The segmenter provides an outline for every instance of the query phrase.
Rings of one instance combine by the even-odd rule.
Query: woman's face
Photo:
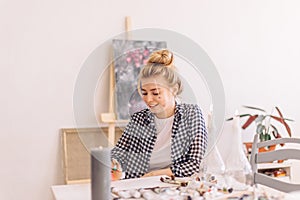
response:
[[[163,78],[159,77],[154,77],[156,78],[150,78],[142,79],[141,82],[142,83],[141,90],[141,96],[143,100],[149,108],[151,112],[155,114],[158,118],[165,118],[169,117],[173,115],[175,110],[175,89],[169,88],[166,82]]]

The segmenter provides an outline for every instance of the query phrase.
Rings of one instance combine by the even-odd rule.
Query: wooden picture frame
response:
[[[101,146],[108,147],[108,127],[101,127],[99,128],[62,128],[61,131],[62,150],[64,179],[65,184],[72,184],[85,183],[90,182],[90,161],[91,163],[89,149]],[[115,132],[115,144],[121,136],[123,132],[123,127],[116,127]]]

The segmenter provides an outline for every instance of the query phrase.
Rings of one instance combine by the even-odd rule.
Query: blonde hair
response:
[[[174,95],[178,95],[182,93],[183,89],[182,83],[180,78],[176,71],[176,68],[173,63],[174,59],[173,53],[165,49],[161,50],[159,50],[154,52],[150,55],[146,64],[141,70],[139,74],[138,81],[138,89],[140,93],[141,85],[141,79],[159,76],[164,78],[168,84],[169,88],[173,88],[177,87],[177,93]]]

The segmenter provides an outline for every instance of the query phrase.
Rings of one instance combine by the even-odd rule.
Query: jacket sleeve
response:
[[[178,159],[171,165],[171,169],[174,175],[178,177],[185,177],[193,175],[194,173],[198,173],[200,169],[200,165],[201,161],[202,160],[207,148],[207,132],[204,119],[201,111],[199,107],[197,106],[196,106],[189,115],[189,120],[185,120],[188,122],[187,128],[190,129],[190,136],[187,137],[193,136],[191,137],[191,142],[187,144],[189,144],[187,152]]]
[[[128,154],[130,152],[131,140],[131,135],[130,133],[132,122],[131,120],[127,125],[121,137],[118,141],[116,145],[111,151],[111,159],[114,159],[118,161],[121,165],[123,171],[126,171]]]

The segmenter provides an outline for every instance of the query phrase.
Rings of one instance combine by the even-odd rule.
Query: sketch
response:
[[[146,106],[138,93],[137,88],[137,78],[141,68],[145,65],[149,55],[154,51],[159,49],[166,48],[166,42],[162,41],[149,41],[127,40],[118,40],[116,39],[112,41],[113,47],[114,57],[115,79],[115,105],[116,109],[117,119],[121,120],[125,120],[129,119],[132,114],[142,109],[146,108]]]

